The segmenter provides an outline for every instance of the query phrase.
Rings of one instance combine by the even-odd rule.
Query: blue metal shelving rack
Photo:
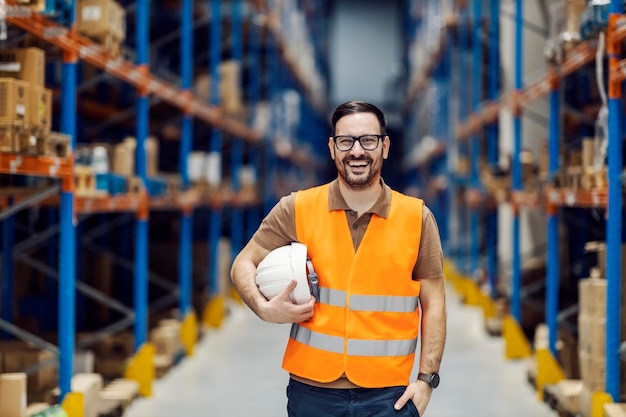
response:
[[[511,287],[511,314],[518,324],[521,323],[521,275],[520,222],[519,209],[514,204],[512,242]],[[523,84],[523,0],[516,0],[515,5],[515,45],[514,88],[516,93],[520,94],[524,87]],[[514,114],[513,124],[512,190],[514,192],[522,190],[521,163],[520,158],[522,143],[522,119],[521,108],[513,108],[513,116]]]
[[[71,392],[76,323],[76,289],[98,296],[95,291],[88,291],[88,286],[76,279],[76,203],[71,181],[64,181],[61,189],[59,269],[59,380],[61,400]],[[137,87],[136,116],[136,160],[137,172],[145,184],[148,180],[145,145],[148,135],[150,104],[149,95],[155,93],[150,85],[136,85],[132,80],[150,76],[149,51],[149,0],[138,0],[136,7],[135,65],[129,68],[132,74],[111,73]],[[139,350],[147,341],[148,319],[148,241],[149,209],[139,211],[135,222],[134,265],[119,258],[114,261],[134,272],[133,282],[134,312],[109,297],[100,297],[99,300],[128,316],[114,328],[126,327],[134,320],[135,351]],[[95,65],[102,65],[102,56],[84,58],[77,48],[71,52],[64,52],[61,83],[62,108],[60,130],[71,136],[74,149],[76,145],[77,67],[79,57]],[[193,209],[182,209],[179,256],[180,310],[182,317],[191,310],[191,245]],[[180,67],[181,77],[180,93],[187,99],[193,85],[193,1],[183,0],[181,15]],[[187,157],[191,149],[195,117],[211,122],[210,110],[189,102],[189,107],[173,103],[183,111],[180,163],[180,172],[184,189],[190,185],[187,170]],[[218,66],[221,59],[221,23],[222,1],[212,0],[211,49],[212,96],[211,106],[219,106],[219,77]],[[267,63],[271,78],[266,94],[268,101],[278,98],[280,89],[299,83],[287,74],[289,66],[279,62],[279,48],[277,39],[270,39]],[[250,48],[250,57],[256,56],[255,65],[251,66],[254,80],[250,84],[250,103],[255,107],[261,97],[261,35],[258,25],[252,25]],[[244,10],[242,0],[235,0],[232,4],[233,40],[233,58],[243,63],[242,19]],[[255,166],[257,177],[261,172],[261,156],[265,156],[269,178],[268,185],[273,185],[275,153],[272,141],[265,138],[266,152],[262,155],[260,146],[251,146],[248,160]],[[217,245],[221,230],[221,213],[211,213],[211,249],[212,269],[209,279],[212,293],[216,294],[217,276]],[[14,243],[11,216],[2,219],[3,278],[10,275],[12,258],[9,254]],[[234,138],[231,164],[235,191],[239,188],[239,173],[243,160],[243,141],[254,135],[244,131],[243,138]],[[234,244],[233,250],[240,248],[243,235],[243,213],[235,213],[231,232]],[[213,131],[210,146],[212,152],[222,152],[222,132],[216,127]],[[311,130],[317,133],[322,131],[312,103],[310,112],[306,107],[306,121],[313,120],[317,123]],[[249,225],[251,229],[260,223],[259,210],[250,207]],[[2,319],[10,322],[9,303],[3,303]],[[3,279],[3,293],[10,294],[11,279]],[[266,188],[266,204],[275,199],[274,191]],[[72,0],[69,24],[74,21],[76,5]],[[39,270],[52,276],[54,268],[38,266]],[[276,116],[269,134],[276,132]],[[57,353],[55,346],[45,346]],[[175,293],[176,288],[163,288]],[[304,139],[315,140],[310,135]]]
[[[231,21],[232,51],[232,59],[237,62],[243,67],[243,25],[242,21],[243,15],[243,5],[242,0],[233,0],[232,5]],[[236,204],[231,211],[230,235],[231,249],[231,260],[235,257],[243,247],[244,237],[244,209]],[[241,190],[241,175],[244,157],[244,146],[243,142],[236,137],[232,143],[231,156],[231,185],[234,193],[239,193]]]
[[[135,309],[134,340],[135,351],[138,351],[147,340],[148,328],[148,281],[147,277],[148,267],[148,212],[137,215],[135,226],[135,258],[134,281],[134,305]],[[137,176],[141,178],[145,186],[147,180],[146,142],[148,135],[149,113],[149,100],[147,91],[138,88],[137,106],[136,145],[136,168]],[[136,64],[144,71],[149,72],[149,0],[137,0],[136,13]]]
[[[209,31],[209,42],[211,85],[210,104],[219,107],[221,103],[220,88],[220,74],[219,70],[221,61],[222,21],[222,9],[220,0],[210,0],[210,7],[211,17]],[[219,296],[220,292],[218,275],[219,271],[219,245],[222,229],[222,207],[212,207],[210,211],[209,248],[209,290],[210,296],[214,297]],[[219,161],[219,169],[221,174],[221,156],[223,140],[222,132],[217,129],[212,129],[209,146],[209,155]]]
[[[59,324],[58,328],[59,352],[59,374],[60,402],[71,392],[71,381],[73,373],[73,367],[75,340],[75,316],[76,254],[74,211],[74,190],[65,188],[61,193],[60,218],[60,230],[59,237],[60,241],[59,260]],[[62,103],[60,130],[71,137],[73,150],[76,146],[76,75],[78,56],[64,52],[62,68],[61,99]],[[71,25],[75,21],[76,7],[76,0],[71,0],[69,19]]]
[[[490,8],[489,41],[490,48],[489,53],[489,75],[488,92],[490,100],[496,100],[500,93],[499,81],[500,77],[500,23],[499,18],[500,0],[490,0]],[[487,227],[486,232],[487,271],[490,288],[490,295],[494,300],[498,295],[498,217],[497,208],[489,209],[486,216]],[[499,158],[498,135],[498,125],[496,121],[487,125],[488,157],[488,162],[490,167],[494,169],[498,166]]]
[[[483,64],[482,41],[481,35],[482,29],[482,5],[480,1],[474,1],[473,6],[472,63],[471,102],[473,111],[479,111],[482,99],[482,76]],[[470,240],[469,244],[470,266],[469,272],[471,276],[475,278],[480,266],[480,255],[479,251],[480,239],[480,208],[475,206],[469,209],[470,213]],[[470,187],[477,189],[480,187],[480,157],[481,159],[480,139],[479,134],[476,133],[470,137],[470,153],[469,157],[470,163]]]
[[[191,312],[192,306],[192,246],[193,208],[182,208],[179,253],[180,317],[184,318]],[[181,88],[186,95],[191,93],[193,86],[193,0],[183,0],[181,7],[181,37],[180,41],[181,69]],[[182,120],[180,156],[179,162],[182,190],[187,190],[190,184],[188,173],[188,158],[192,148],[194,123],[191,114],[185,113]]]
[[[609,126],[608,149],[608,191],[609,195],[607,211],[606,231],[607,241],[606,261],[607,269],[607,292],[606,353],[606,391],[616,403],[620,397],[620,358],[619,354],[621,326],[620,319],[622,287],[621,279],[622,273],[622,238],[623,182],[622,178],[623,162],[622,158],[624,127],[622,96],[623,84],[611,83],[609,90]],[[624,14],[624,3],[619,0],[611,0],[609,25],[613,26],[615,21]],[[617,63],[623,56],[620,45],[613,45],[609,44],[608,49],[611,70]]]

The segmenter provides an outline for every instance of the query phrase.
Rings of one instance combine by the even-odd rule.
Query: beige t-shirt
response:
[[[296,192],[286,196],[282,197],[265,218],[252,238],[255,242],[269,251],[297,240],[295,221],[295,200]],[[424,205],[422,219],[422,231],[418,258],[413,271],[413,280],[439,278],[443,276],[443,255],[438,228],[432,212]],[[357,219],[357,213],[351,210],[341,195],[337,180],[331,181],[329,192],[329,210],[344,210],[354,246],[355,251],[359,247],[373,213],[383,218],[387,217],[389,210],[391,198],[391,188],[381,180],[383,190],[373,207]]]

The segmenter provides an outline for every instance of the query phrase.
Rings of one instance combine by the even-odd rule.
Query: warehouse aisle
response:
[[[200,343],[193,358],[187,358],[160,380],[156,381],[152,398],[136,400],[127,410],[123,417],[168,417],[175,416],[198,417],[204,416],[219,417],[277,417],[286,415],[285,387],[288,377],[280,367],[282,353],[289,329],[288,325],[273,325],[263,322],[243,307],[235,306],[222,329],[210,332]],[[425,416],[464,417],[477,414],[482,417],[498,417],[516,414],[528,417],[556,417],[555,413],[544,403],[537,401],[534,392],[526,381],[525,364],[521,361],[516,362],[503,360],[503,339],[488,337],[483,330],[481,310],[460,305],[456,295],[448,290],[448,341],[441,370],[442,384],[434,393]]]

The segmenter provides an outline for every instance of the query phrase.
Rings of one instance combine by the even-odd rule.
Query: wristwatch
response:
[[[425,373],[419,373],[417,379],[425,382],[429,384],[433,389],[437,388],[440,382],[440,377],[438,373],[433,373],[429,374]]]

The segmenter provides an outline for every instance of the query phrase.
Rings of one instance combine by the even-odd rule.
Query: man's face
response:
[[[336,147],[333,139],[329,138],[328,144],[331,156],[335,163],[340,179],[352,189],[358,190],[367,188],[378,182],[382,168],[382,161],[387,158],[390,144],[389,137],[384,137],[374,151],[367,151],[362,148],[359,142],[355,142],[353,147],[348,151],[339,151]],[[343,135],[358,136],[368,134],[380,134],[380,127],[377,117],[372,113],[356,113],[343,116],[335,125],[335,136]]]

